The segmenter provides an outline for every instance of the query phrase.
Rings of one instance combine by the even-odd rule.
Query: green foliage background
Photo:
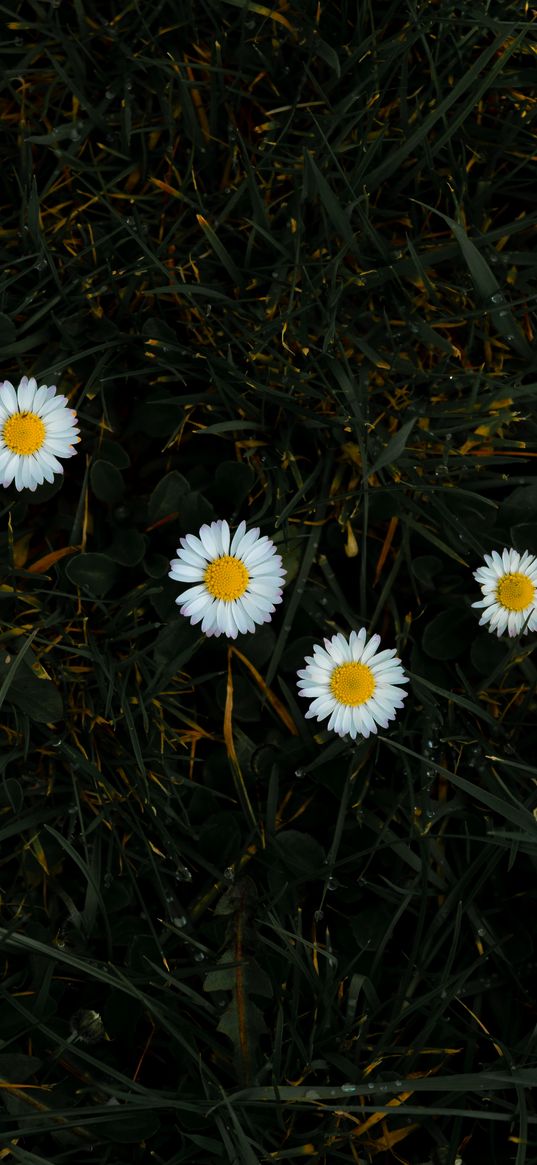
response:
[[[57,384],[78,411],[83,441],[62,478],[31,496],[9,489],[1,500],[0,795],[1,984],[0,1159],[28,1163],[261,1163],[304,1158],[316,1162],[537,1162],[535,941],[530,920],[536,895],[535,669],[532,637],[499,641],[478,627],[472,571],[493,547],[537,551],[535,386],[535,12],[526,3],[314,0],[157,0],[153,3],[26,0],[2,7],[0,306],[3,376]],[[181,535],[216,517],[257,525],[277,542],[289,574],[284,601],[271,625],[233,644],[205,639],[180,616],[167,570]],[[304,719],[295,671],[318,638],[363,625],[395,646],[412,676],[411,694],[391,731],[352,747]]]

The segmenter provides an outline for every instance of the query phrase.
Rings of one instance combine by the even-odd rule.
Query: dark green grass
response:
[[[32,1],[1,10],[1,376],[57,383],[79,412],[83,440],[63,479],[31,496],[8,490],[1,501],[0,804],[1,975],[0,1159],[29,1165],[262,1163],[303,1158],[321,1164],[537,1162],[535,939],[537,824],[534,636],[498,641],[477,626],[473,573],[485,552],[508,545],[536,552],[535,301],[535,23],[525,3],[287,3],[274,6],[238,0],[95,6]],[[258,525],[278,542],[288,573],[285,601],[271,625],[233,645],[205,639],[180,616],[167,569],[181,535],[216,517]],[[353,747],[304,719],[295,672],[318,639],[361,625],[396,647],[413,680],[404,711],[389,731]]]

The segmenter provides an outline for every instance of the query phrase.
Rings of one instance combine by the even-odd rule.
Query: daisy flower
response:
[[[320,721],[329,717],[327,728],[342,736],[350,735],[354,741],[358,734],[366,738],[377,731],[377,725],[387,729],[389,721],[395,719],[395,710],[401,708],[408,693],[398,686],[409,682],[394,648],[377,652],[381,636],[374,635],[366,642],[366,631],[362,628],[357,632],[351,631],[348,641],[341,632],[324,641],[325,647],[315,645],[313,657],[306,657],[306,667],[298,673],[299,694],[312,700],[305,718],[315,717]]]
[[[522,555],[514,549],[503,549],[501,556],[496,550],[485,556],[485,565],[474,572],[475,579],[479,582],[484,598],[472,604],[473,608],[483,608],[479,624],[488,624],[488,630],[499,637],[507,631],[511,637],[537,629],[537,558],[526,550]]]
[[[219,520],[202,526],[197,537],[189,533],[180,539],[181,545],[177,550],[178,557],[170,562],[169,578],[190,585],[176,599],[181,611],[194,624],[201,622],[201,630],[208,636],[225,636],[235,639],[238,633],[253,632],[257,624],[269,622],[277,604],[282,601],[283,578],[286,573],[272,541],[267,536],[260,537],[259,528],[253,528],[246,532],[246,522],[240,523],[232,539],[227,521]]]
[[[79,441],[76,412],[68,407],[66,397],[56,394],[56,386],[37,386],[36,378],[23,376],[17,389],[8,381],[0,382],[0,482],[5,488],[14,481],[17,491],[27,488],[33,491],[46,480],[53,483],[55,473],[63,473],[63,468],[58,458],[69,458],[75,454],[74,444]]]

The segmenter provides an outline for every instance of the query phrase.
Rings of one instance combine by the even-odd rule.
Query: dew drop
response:
[[[224,878],[231,882],[234,880],[234,870],[231,866],[224,869]]]
[[[334,891],[339,888],[340,884],[338,880],[334,877],[330,877],[326,884],[328,891]]]
[[[196,951],[194,955],[194,961],[198,963],[204,961],[206,957],[204,952],[202,951]]]
[[[324,917],[324,912],[321,910],[316,910],[314,913],[314,920],[317,922],[321,921]]]
[[[105,97],[109,100],[113,98],[115,94],[114,95],[114,90],[108,87],[105,91]]]
[[[173,923],[177,928],[182,929],[187,925],[188,921],[187,917],[184,915],[179,916],[175,916],[172,920]]]
[[[297,779],[301,779],[305,777],[306,775],[306,770],[303,768],[299,768],[295,770],[295,776]]]
[[[497,292],[491,296],[491,302],[497,304],[505,302],[505,298],[502,292]]]
[[[355,1094],[358,1090],[358,1086],[355,1084],[349,1083],[345,1083],[341,1085],[341,1092],[349,1094]]]

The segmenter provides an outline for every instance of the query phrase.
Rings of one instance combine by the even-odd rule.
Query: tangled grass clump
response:
[[[0,253],[2,372],[0,398],[1,559],[0,754],[1,1127],[3,1160],[106,1165],[263,1164],[288,1159],[442,1165],[537,1161],[535,1085],[535,953],[529,919],[535,888],[535,481],[534,16],[524,4],[380,3],[206,0],[90,7],[25,0],[4,12]]]

